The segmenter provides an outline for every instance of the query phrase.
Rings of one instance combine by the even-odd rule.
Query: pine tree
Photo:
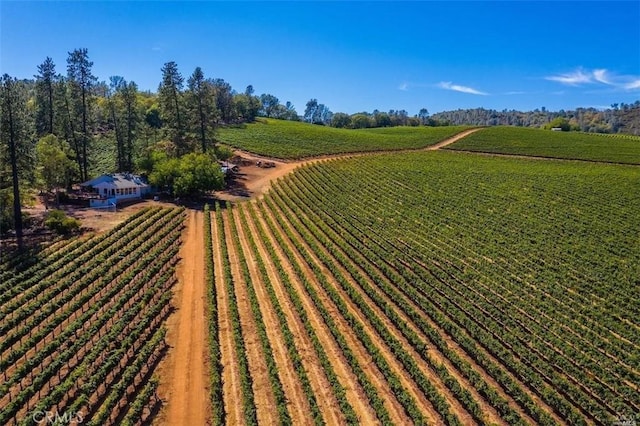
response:
[[[216,115],[212,83],[204,79],[204,75],[200,67],[197,67],[191,76],[188,80],[189,106],[192,113],[192,120],[199,130],[199,137],[202,151],[204,154],[207,150],[209,135],[215,128],[215,123]]]
[[[83,181],[88,179],[88,157],[87,153],[89,144],[91,139],[90,116],[90,109],[93,99],[92,88],[96,85],[97,78],[93,76],[91,70],[93,62],[89,61],[87,48],[70,51],[67,61],[67,71],[68,83],[70,90],[72,110],[74,114],[74,121],[79,121],[79,125],[74,127],[82,132],[77,139],[79,152],[76,153],[79,159],[80,177]]]
[[[162,82],[159,88],[159,98],[163,121],[168,129],[171,137],[177,148],[180,155],[186,153],[185,129],[183,121],[182,93],[184,80],[178,69],[177,64],[172,61],[164,64],[162,71],[163,77]]]
[[[36,103],[37,107],[36,116],[36,135],[41,136],[47,134],[54,134],[54,112],[55,110],[54,99],[56,79],[55,64],[51,58],[47,57],[43,63],[38,66],[38,75],[34,76],[36,79]]]
[[[0,92],[0,143],[4,149],[0,151],[4,157],[8,154],[8,158],[3,158],[2,164],[6,164],[7,159],[11,170],[11,184],[13,199],[13,223],[19,247],[23,246],[23,227],[21,210],[20,185],[21,166],[28,157],[28,149],[29,145],[26,91],[25,87],[16,79],[4,74],[1,79]],[[6,182],[1,182],[3,190]],[[3,217],[9,216],[3,213]]]
[[[125,147],[124,154],[126,170],[131,171],[133,170],[133,160],[134,142],[140,119],[140,115],[138,111],[137,101],[138,89],[136,82],[125,82],[120,88],[120,92],[122,99],[124,108],[125,124],[126,129],[125,136]]]

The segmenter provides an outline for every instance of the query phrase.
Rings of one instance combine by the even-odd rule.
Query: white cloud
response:
[[[555,81],[564,84],[571,85],[575,85],[583,83],[588,83],[592,81],[592,76],[583,72],[582,70],[577,70],[577,71],[570,73],[546,77],[547,80]]]
[[[613,84],[609,78],[608,79],[607,73],[608,73],[606,69],[598,69],[593,71],[593,76],[595,80],[601,83],[606,84]]]
[[[527,93],[523,91],[522,91],[511,91],[503,93],[506,95],[523,95]]]
[[[609,86],[616,89],[627,90],[636,90],[640,89],[640,76],[631,76],[617,75],[610,72],[606,69],[595,69],[590,71],[580,68],[575,71],[568,73],[548,76],[544,79],[567,85],[576,86],[583,84],[592,84]]]
[[[633,90],[640,89],[640,78],[634,80],[629,82],[630,83],[625,84],[624,88],[628,90]]]
[[[480,95],[487,95],[487,93],[478,90],[470,87],[460,85],[452,84],[452,82],[440,82],[437,86],[443,89],[455,91],[469,94]]]
[[[402,91],[407,91],[408,89],[408,83],[404,82],[406,83],[403,83],[397,88]]]

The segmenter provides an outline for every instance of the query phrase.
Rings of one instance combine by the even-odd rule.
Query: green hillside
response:
[[[284,159],[296,159],[321,155],[356,152],[413,149],[427,147],[469,128],[468,126],[434,127],[400,127],[350,130],[314,125],[306,123],[268,119],[260,119],[256,122],[242,127],[220,129],[218,135],[219,141],[230,146],[257,154]]]
[[[632,136],[592,134],[569,132],[557,132],[517,127],[490,127],[474,133],[447,147],[447,149],[495,153],[537,156],[555,158],[588,160],[632,164],[640,164],[640,137]]]

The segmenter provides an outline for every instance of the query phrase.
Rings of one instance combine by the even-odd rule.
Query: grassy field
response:
[[[640,137],[621,135],[610,135],[558,132],[535,129],[512,127],[490,127],[477,132],[447,147],[447,149],[507,154],[526,155],[555,158],[589,160],[631,164],[640,164]]]
[[[423,148],[436,143],[470,127],[467,126],[437,127],[403,127],[368,129],[359,130],[341,129],[298,122],[267,119],[260,119],[255,123],[239,128],[221,128],[217,137],[222,143],[260,155],[284,159],[297,159],[321,155],[357,152]]]

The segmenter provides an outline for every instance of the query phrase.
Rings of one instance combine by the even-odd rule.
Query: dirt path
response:
[[[163,370],[167,373],[159,375],[166,381],[160,385],[158,393],[168,404],[158,420],[160,424],[172,425],[205,425],[208,421],[208,366],[206,354],[206,343],[207,339],[205,307],[206,288],[204,276],[205,271],[203,243],[203,212],[191,210],[188,216],[183,245],[180,254],[182,261],[177,271],[179,280],[173,302],[177,309],[167,322],[168,331],[167,340],[171,348]]]
[[[241,173],[237,175],[235,184],[230,188],[216,193],[216,197],[223,200],[236,201],[245,201],[249,199],[258,198],[270,189],[272,182],[288,174],[297,168],[306,165],[329,159],[335,159],[389,153],[424,151],[438,150],[455,142],[479,130],[479,128],[473,128],[455,135],[436,144],[424,148],[389,151],[377,151],[354,153],[334,154],[315,157],[298,161],[287,161],[268,159],[275,164],[275,167],[265,169],[255,166],[256,161],[266,159],[254,154],[239,150],[235,151],[236,155],[241,156],[249,165],[241,167]]]
[[[475,129],[470,129],[462,132],[440,142],[436,144],[425,148],[424,150],[437,150],[444,147],[454,143],[459,140],[481,129],[479,128],[473,128]]]

